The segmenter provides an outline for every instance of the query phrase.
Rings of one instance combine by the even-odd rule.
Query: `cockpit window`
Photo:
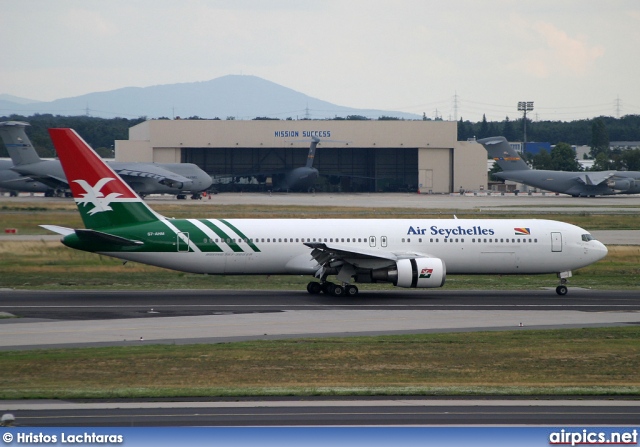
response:
[[[583,241],[588,242],[596,239],[590,234],[582,234],[581,238],[582,238]]]

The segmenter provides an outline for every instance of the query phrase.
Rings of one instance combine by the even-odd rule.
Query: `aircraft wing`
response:
[[[578,180],[586,185],[598,185],[606,181],[615,175],[615,172],[611,171],[602,171],[600,172],[589,172],[580,174],[577,178]]]
[[[66,178],[51,174],[53,175],[33,173],[30,174],[24,171],[20,171],[17,169],[12,169],[22,175],[31,179],[39,182],[53,189],[68,189],[68,184]]]
[[[150,178],[159,181],[157,182],[169,186],[175,186],[188,184],[192,181],[188,178],[170,171],[159,166],[151,164],[145,164],[141,166],[140,164],[119,163],[110,165],[116,173],[123,177],[127,177],[141,180]]]
[[[313,249],[311,253],[312,258],[320,265],[341,261],[349,263],[356,266],[366,263],[368,267],[372,264],[378,264],[382,267],[390,265],[401,259],[409,259],[421,257],[432,257],[428,254],[413,252],[406,252],[396,253],[378,250],[372,250],[364,248],[342,247],[338,245],[331,245],[324,243],[310,243],[303,244]]]

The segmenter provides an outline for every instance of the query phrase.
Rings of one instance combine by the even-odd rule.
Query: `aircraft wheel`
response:
[[[338,285],[334,284],[330,291],[330,294],[335,297],[345,296],[345,288],[340,285]]]
[[[332,291],[335,284],[331,282],[325,282],[321,283],[321,291],[326,294],[331,294]]]
[[[353,285],[347,285],[345,288],[345,292],[347,296],[351,297],[355,297],[358,293],[359,292],[357,287]]]
[[[307,288],[308,293],[313,294],[313,295],[318,294],[322,291],[322,287],[320,283],[313,281],[312,281],[308,283]]]
[[[568,288],[564,285],[558,285],[556,289],[556,293],[561,296],[563,296],[567,294],[568,292]]]

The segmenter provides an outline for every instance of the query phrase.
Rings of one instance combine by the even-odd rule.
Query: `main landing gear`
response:
[[[359,293],[358,288],[354,285],[349,284],[341,285],[326,281],[321,283],[313,281],[308,283],[307,287],[307,291],[311,294],[318,294],[322,292],[329,295],[336,297],[340,297],[345,296],[350,297],[354,297]]]

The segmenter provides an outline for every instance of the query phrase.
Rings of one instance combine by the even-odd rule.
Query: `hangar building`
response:
[[[129,129],[129,140],[116,140],[115,145],[116,161],[158,162],[163,163],[188,162],[196,164],[215,178],[253,178],[253,182],[269,186],[272,178],[285,170],[305,165],[312,136],[319,138],[314,164],[323,179],[317,186],[317,190],[350,192],[369,191],[408,191],[426,193],[452,193],[460,189],[475,190],[487,188],[487,155],[482,146],[474,142],[457,142],[457,123],[449,121],[345,120],[148,120]]]

